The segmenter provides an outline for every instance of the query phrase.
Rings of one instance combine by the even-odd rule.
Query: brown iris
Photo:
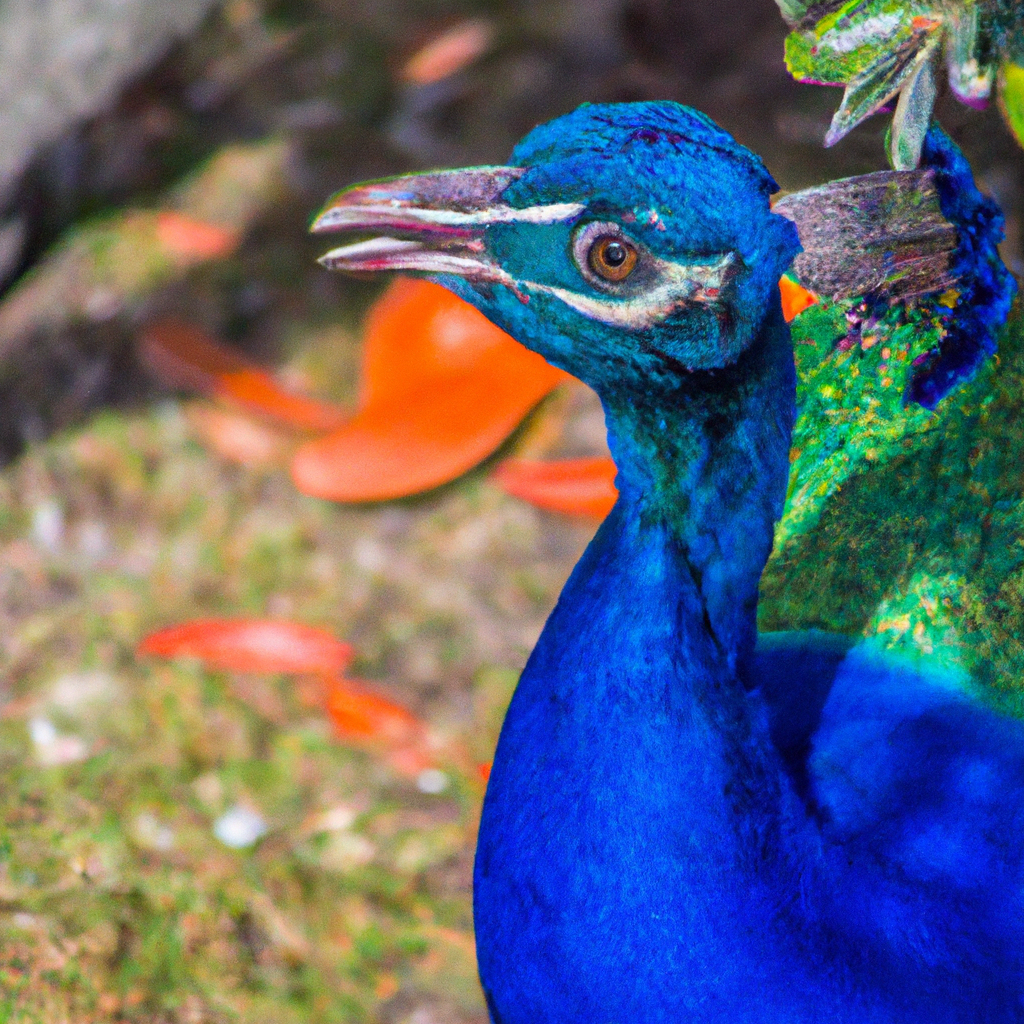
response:
[[[591,271],[602,279],[612,282],[622,282],[635,270],[638,258],[637,250],[627,241],[620,236],[605,235],[597,238],[591,245],[587,253],[587,262]]]

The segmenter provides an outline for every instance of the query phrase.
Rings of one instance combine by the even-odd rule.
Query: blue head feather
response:
[[[649,319],[611,324],[583,315],[551,294],[532,290],[528,296],[446,275],[438,278],[527,346],[586,381],[602,394],[623,389],[674,387],[687,371],[728,366],[749,346],[776,300],[778,279],[800,247],[793,224],[770,212],[769,197],[778,188],[762,162],[704,115],[672,102],[586,105],[531,132],[514,150],[511,163],[526,171],[503,192],[502,201],[521,209],[552,203],[582,203],[585,212],[568,224],[498,223],[487,229],[487,249],[511,276],[620,305],[642,297],[650,281],[638,275],[635,287],[610,295],[586,280],[573,256],[573,238],[590,222],[616,223],[652,257],[676,266],[707,264],[730,253],[733,258],[719,302],[681,304]]]

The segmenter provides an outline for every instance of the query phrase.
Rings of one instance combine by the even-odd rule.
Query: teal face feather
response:
[[[314,230],[384,231],[388,234],[334,250],[322,262],[337,269],[400,269],[429,272],[525,344],[602,392],[624,389],[671,387],[691,371],[724,367],[734,362],[756,335],[767,310],[777,300],[777,281],[800,247],[792,223],[770,212],[769,196],[777,187],[760,160],[701,114],[672,102],[585,106],[532,131],[514,150],[510,166],[410,176],[346,190],[330,202],[314,224]]]

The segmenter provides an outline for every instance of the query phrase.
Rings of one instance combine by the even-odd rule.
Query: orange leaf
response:
[[[423,390],[435,378],[445,378],[485,367],[503,368],[510,377],[509,390],[524,382],[550,389],[570,377],[515,341],[471,305],[439,285],[423,280],[397,277],[373,306],[367,319],[361,373],[360,407],[385,399]]]
[[[601,457],[544,462],[510,459],[500,463],[491,478],[507,493],[545,509],[571,515],[602,519],[609,513],[619,495],[614,483],[616,468],[611,458]]]
[[[787,322],[791,322],[797,315],[810,306],[819,302],[819,297],[813,292],[806,289],[788,276],[783,276],[779,282],[782,301],[783,315]]]
[[[393,746],[406,745],[421,741],[425,733],[425,727],[412,713],[402,706],[347,679],[335,678],[328,681],[326,708],[338,732],[343,738],[357,740],[377,740]]]
[[[419,85],[428,85],[442,80],[456,73],[480,58],[487,50],[493,37],[493,27],[485,21],[475,19],[463,22],[436,36],[419,49],[407,62],[402,71],[402,76],[406,81]]]
[[[137,654],[169,658],[196,658],[211,668],[230,671],[264,673],[341,673],[352,659],[352,649],[323,630],[287,621],[263,619],[205,619],[195,620],[159,631],[148,636],[138,645]]]
[[[172,211],[160,211],[156,216],[156,229],[159,242],[171,257],[190,262],[227,257],[232,253],[240,241],[240,234],[238,230],[203,221]]]
[[[217,342],[196,326],[175,320],[162,320],[148,326],[141,339],[142,356],[157,374],[170,384],[227,399],[247,409],[299,429],[317,432],[334,429],[344,422],[347,414],[337,407],[306,398],[284,390],[269,373],[237,351]]]
[[[386,500],[426,491],[457,478],[495,451],[536,403],[568,376],[519,344],[450,292],[429,282],[398,279],[370,313],[364,356],[361,409],[344,427],[328,436],[307,442],[298,451],[291,467],[299,491],[331,500],[353,502]]]
[[[202,440],[203,444],[224,459],[250,468],[267,469],[279,467],[285,463],[291,447],[291,438],[279,430],[246,414],[204,403],[192,403],[186,410],[186,416],[190,424]]]

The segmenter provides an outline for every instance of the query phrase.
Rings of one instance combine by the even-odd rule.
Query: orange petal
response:
[[[810,306],[819,302],[819,297],[813,292],[805,288],[788,276],[783,276],[779,282],[782,301],[783,315],[787,322],[791,322],[797,315]]]
[[[451,76],[481,57],[487,50],[493,37],[493,27],[486,21],[476,19],[463,22],[436,36],[419,49],[406,63],[401,74],[406,81],[419,85],[427,85]]]
[[[532,390],[542,386],[548,390],[570,377],[521,345],[487,319],[479,311],[443,287],[424,280],[397,278],[375,304],[367,319],[361,376],[360,405],[364,406],[399,395],[421,391],[434,378],[498,367],[508,379],[504,388],[510,392],[523,385]]]
[[[499,465],[491,477],[504,491],[541,508],[566,514],[602,519],[609,513],[617,498],[618,492],[614,483],[617,468],[609,457],[540,462],[509,458]]]
[[[335,678],[328,681],[326,708],[340,736],[354,740],[377,740],[393,746],[403,746],[420,741],[425,733],[424,725],[407,709],[351,680]]]
[[[398,278],[384,294],[370,314],[362,370],[360,411],[340,430],[302,445],[292,465],[292,476],[302,493],[341,502],[381,501],[413,495],[456,479],[495,451],[536,403],[568,376],[516,342],[473,307],[437,284]]]
[[[291,467],[296,486],[305,493],[333,500],[353,502],[386,500],[426,491],[457,478],[496,450],[537,402],[567,376],[513,340],[469,304],[431,282],[397,278],[370,313],[364,351],[361,409],[341,430],[301,446]]]
[[[225,460],[254,469],[271,469],[285,464],[292,445],[290,437],[281,431],[244,413],[204,403],[193,403],[186,410],[186,418],[205,446]]]
[[[488,782],[492,771],[492,762],[487,762],[483,763],[480,763],[477,767],[478,774],[482,781]]]
[[[337,428],[348,417],[344,411],[334,406],[309,399],[284,390],[269,373],[237,351],[218,343],[198,327],[176,320],[162,320],[147,327],[141,339],[142,356],[161,378],[173,385],[228,399],[250,410],[299,429],[319,432]]]
[[[198,659],[209,667],[221,670],[262,673],[340,673],[352,659],[352,649],[323,630],[287,621],[260,619],[206,619],[192,621],[151,634],[140,643],[136,653],[141,656],[149,655],[168,658],[188,657]]]
[[[203,221],[172,211],[160,211],[156,217],[157,238],[170,257],[190,262],[227,257],[232,253],[240,241],[239,230]]]
[[[304,493],[336,501],[353,502],[380,501],[420,493],[456,479],[494,452],[554,383],[552,377],[534,372],[519,373],[513,365],[480,367],[476,371],[434,378],[419,392],[367,405],[339,431],[301,445],[292,462],[292,477],[298,489]]]

